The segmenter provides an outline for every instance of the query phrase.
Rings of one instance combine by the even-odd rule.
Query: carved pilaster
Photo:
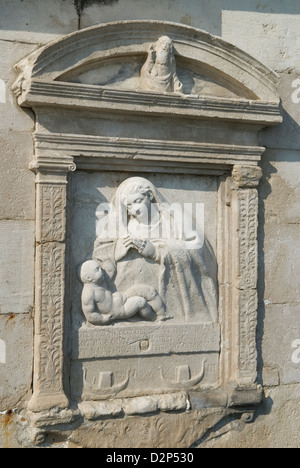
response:
[[[51,157],[43,164],[37,160],[29,167],[36,172],[36,275],[35,314],[35,340],[34,363],[34,391],[33,396],[29,403],[29,408],[33,411],[39,411],[53,407],[67,408],[70,403],[65,393],[63,380],[64,354],[64,342],[63,337],[64,329],[65,283],[65,256],[66,248],[65,244],[66,232],[66,193],[67,175],[69,170],[75,170],[75,165],[62,158],[61,164],[55,163],[55,172],[51,166]]]
[[[233,299],[235,320],[234,324],[233,339],[237,353],[233,369],[235,379],[241,385],[251,385],[256,381],[257,373],[256,329],[257,323],[257,273],[258,263],[257,254],[258,200],[257,186],[261,177],[261,169],[256,166],[235,166],[232,173],[233,191],[232,199],[233,221]]]

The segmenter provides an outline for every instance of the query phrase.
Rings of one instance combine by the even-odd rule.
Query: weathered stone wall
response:
[[[184,443],[210,447],[299,447],[300,415],[299,403],[300,391],[300,306],[300,210],[299,206],[300,138],[300,79],[300,43],[299,34],[300,6],[297,0],[286,2],[267,0],[259,2],[255,0],[236,1],[172,0],[64,0],[0,0],[1,11],[0,22],[0,139],[1,143],[0,224],[1,241],[0,252],[0,447],[22,447],[22,415],[19,411],[30,397],[32,385],[34,276],[35,195],[34,175],[27,168],[33,152],[32,133],[34,129],[34,115],[29,111],[24,112],[18,107],[10,88],[15,78],[13,67],[18,61],[40,47],[68,33],[100,23],[126,19],[156,19],[187,24],[217,35],[243,49],[280,74],[279,93],[282,100],[283,123],[262,133],[260,144],[268,148],[262,160],[263,177],[260,186],[259,237],[259,314],[257,335],[259,355],[259,379],[264,388],[264,402],[257,411],[254,421],[249,425],[227,418],[207,434],[197,433],[196,423]],[[74,446],[83,444],[84,437],[76,433],[72,438]],[[169,415],[170,422],[176,422],[176,415]],[[114,428],[111,422],[111,429],[107,424],[107,435]],[[152,416],[149,427],[155,423]]]

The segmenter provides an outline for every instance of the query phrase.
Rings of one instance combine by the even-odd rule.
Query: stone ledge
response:
[[[160,411],[164,412],[183,411],[189,409],[189,402],[187,396],[184,392],[172,394],[148,396],[128,399],[118,399],[102,402],[81,402],[78,406],[83,417],[89,420],[103,419],[109,417],[120,417],[126,415],[139,415],[155,413]]]

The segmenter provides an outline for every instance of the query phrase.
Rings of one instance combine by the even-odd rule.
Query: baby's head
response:
[[[94,260],[89,260],[82,264],[81,268],[80,269],[80,278],[83,283],[100,283],[104,276],[104,272],[101,267],[98,261]]]

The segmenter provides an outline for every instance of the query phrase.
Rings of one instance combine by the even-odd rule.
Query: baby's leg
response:
[[[140,316],[146,319],[147,320],[151,321],[155,321],[156,319],[156,315],[155,313],[149,304],[146,303],[144,307],[139,311]]]
[[[147,285],[134,285],[126,291],[127,295],[132,295],[144,297],[153,310],[156,314],[158,320],[162,320],[166,318],[166,312],[165,305],[163,301],[158,293],[155,288]]]
[[[124,307],[125,313],[127,317],[131,317],[138,313],[144,318],[147,320],[155,320],[156,316],[152,309],[147,303],[146,299],[142,297],[138,296],[135,296],[128,298]]]

